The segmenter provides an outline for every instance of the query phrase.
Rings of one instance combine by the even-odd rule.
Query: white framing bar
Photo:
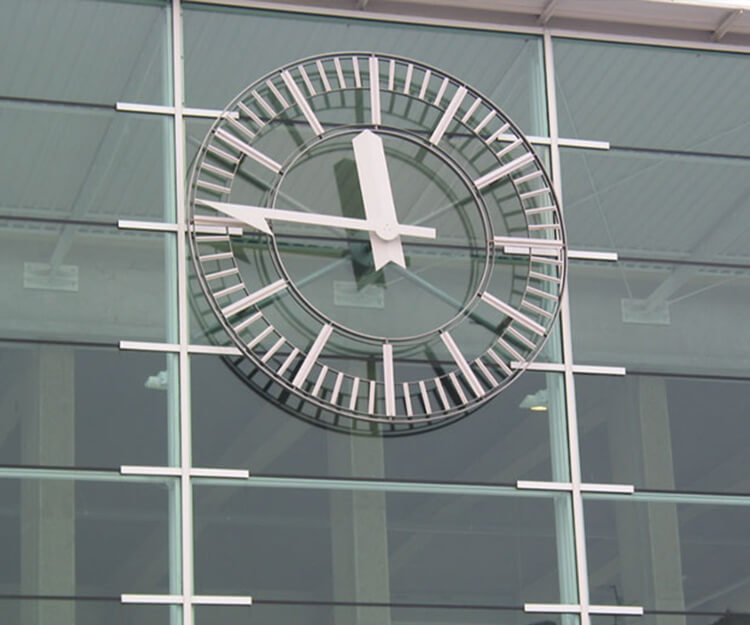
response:
[[[122,594],[120,598],[122,604],[140,604],[183,605],[183,616],[186,611],[192,612],[192,605],[245,606],[252,606],[253,600],[251,596],[228,595],[224,596],[218,595],[193,595],[188,605],[184,595],[132,594]]]
[[[147,114],[165,115],[170,116],[175,115],[176,111],[176,107],[171,106],[117,101],[115,104],[115,110],[121,112],[129,112]],[[209,118],[214,119],[224,115],[224,110],[212,109],[182,107],[182,115],[185,117]],[[225,116],[235,119],[239,119],[239,113],[235,111],[231,111]]]
[[[560,614],[564,613],[581,614],[581,606],[577,604],[546,604],[526,603],[523,610],[528,613],[551,613]],[[642,616],[644,612],[643,606],[603,605],[591,605],[587,607],[590,614],[607,615],[625,615]]]
[[[123,475],[156,476],[165,476],[182,477],[182,467],[176,467],[142,466],[137,465],[122,465],[119,472]],[[249,479],[250,475],[249,470],[235,469],[211,468],[202,468],[194,467],[190,469],[190,476],[200,478],[231,479]]]

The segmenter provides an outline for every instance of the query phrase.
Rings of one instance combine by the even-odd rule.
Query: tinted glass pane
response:
[[[647,614],[637,617],[619,615],[615,616],[591,615],[591,625],[662,625],[666,624],[673,625],[741,625],[750,621],[750,614],[733,613],[711,613],[695,614],[691,613],[659,614]]]
[[[73,346],[13,343],[0,346],[0,464],[36,466],[119,467],[124,464],[163,465],[168,463],[168,407],[176,401],[177,387],[176,356],[152,353],[127,352],[110,349],[92,349]]]
[[[565,476],[564,453],[558,448],[565,442],[555,434],[564,427],[561,398],[562,375],[527,372],[498,397],[477,412],[460,421],[427,434],[386,438],[332,432],[303,421],[272,404],[244,382],[230,367],[231,359],[225,360],[217,356],[196,356],[191,359],[193,383],[192,398],[194,461],[198,466],[247,467],[254,473],[271,474],[442,480],[453,482],[515,483],[516,479],[550,479],[554,475]]]
[[[4,103],[0,98],[0,134],[8,156],[0,162],[0,215],[93,221],[115,223],[118,219],[131,218],[156,221],[173,221],[174,205],[171,195],[171,167],[167,158],[172,137],[172,119],[166,116],[138,115],[88,107]]]
[[[174,239],[173,235],[119,230],[113,227],[97,227],[19,220],[0,220],[0,281],[5,287],[0,298],[0,337],[106,342],[115,342],[125,339],[163,341],[168,338],[170,289],[165,265],[172,262],[171,249]]]
[[[693,50],[561,39],[554,45],[560,131],[563,136],[608,140],[617,145],[671,148],[681,150],[750,155],[750,130],[745,112],[750,106],[750,94],[746,87],[750,82],[750,68],[745,55]]]
[[[186,102],[191,106],[222,108],[245,87],[268,72],[286,63],[319,53],[352,50],[386,50],[390,53],[422,61],[453,74],[484,93],[493,100],[528,134],[546,134],[546,117],[544,105],[544,83],[541,73],[541,40],[536,37],[377,23],[365,21],[233,10],[209,11],[196,8],[185,11],[185,40]]]
[[[0,619],[5,623],[12,623],[20,625],[36,625],[40,623],[60,623],[82,625],[99,625],[103,623],[110,625],[130,625],[134,623],[141,625],[178,625],[181,621],[181,608],[177,606],[149,605],[131,605],[123,604],[118,600],[103,601],[32,599],[0,599]]]
[[[567,229],[571,246],[585,249],[614,250],[627,257],[669,259],[707,263],[747,263],[750,255],[750,216],[747,179],[750,172],[750,158],[735,159],[654,152],[615,150],[611,151],[562,149],[562,177]]]
[[[638,488],[706,492],[747,492],[750,485],[750,468],[747,462],[747,442],[750,437],[750,417],[746,411],[750,399],[750,382],[696,378],[629,375],[625,377],[578,376],[576,380],[583,477],[584,481],[631,483]]]
[[[5,0],[0,8],[0,58],[4,59],[0,72],[0,94],[17,98],[49,99],[112,104],[119,100],[165,104],[169,99],[164,85],[169,76],[166,68],[168,12],[163,2],[156,0],[145,1],[33,0]]]
[[[750,271],[743,268],[686,265],[653,261],[620,263],[571,263],[569,285],[574,355],[577,362],[626,366],[633,370],[698,374],[746,376],[748,371],[748,349],[740,330],[746,325],[747,309],[750,304]]]
[[[5,477],[0,480],[0,492],[5,511],[0,520],[0,539],[4,556],[0,562],[0,581],[7,594],[36,596],[41,595],[81,597],[93,596],[116,597],[126,592],[167,593],[169,589],[168,491],[165,485],[61,479],[13,479]]]
[[[365,490],[284,489],[205,485],[194,488],[196,580],[196,592],[208,594],[250,594],[268,599],[289,599],[317,601],[402,602],[428,604],[521,606],[525,601],[559,601],[557,549],[559,545],[555,533],[556,507],[562,522],[568,522],[567,495],[526,497],[384,492]]]
[[[642,605],[648,610],[711,612],[750,612],[750,580],[747,574],[747,562],[750,555],[750,507],[745,505],[738,506],[630,500],[617,501],[589,500],[585,506],[590,585],[592,603],[612,604],[619,600],[628,605]],[[718,622],[718,617],[707,622]]]
[[[330,625],[334,623],[354,623],[358,622],[402,624],[421,623],[445,624],[528,625],[558,625],[564,621],[566,625],[577,625],[578,617],[571,615],[546,615],[542,618],[516,610],[498,610],[454,608],[355,606],[342,606],[303,604],[265,604],[256,601],[251,608],[237,606],[229,607],[197,606],[194,611],[196,625],[258,625],[270,623],[277,625],[297,625],[302,622],[308,625]]]

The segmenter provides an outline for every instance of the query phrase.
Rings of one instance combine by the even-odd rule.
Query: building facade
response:
[[[717,11],[718,30],[659,37],[641,25],[571,27],[571,17],[525,12],[509,1],[502,19],[488,7],[414,3],[354,3],[190,2],[151,0],[6,0],[0,7],[0,190],[0,452],[0,615],[3,623],[29,625],[149,624],[426,624],[707,625],[750,621],[750,337],[744,327],[750,294],[750,44],[741,32],[723,36],[748,16]],[[497,104],[522,130],[549,171],[564,214],[570,264],[558,320],[543,352],[514,383],[467,418],[407,437],[339,431],[296,418],[272,400],[208,310],[189,254],[187,213],[190,168],[211,125],[237,94],[263,75],[297,59],[337,51],[376,51],[428,63],[464,80]],[[321,294],[353,315],[368,315],[368,303]],[[686,9],[665,19],[699,20],[704,9]],[[452,256],[435,258],[449,277]]]

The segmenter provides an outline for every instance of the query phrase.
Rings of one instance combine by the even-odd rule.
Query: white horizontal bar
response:
[[[612,615],[625,615],[642,616],[644,613],[644,608],[641,606],[606,605],[605,605],[589,605],[589,614]]]
[[[184,600],[182,595],[165,595],[133,594],[121,594],[121,603],[126,604],[183,604]]]
[[[179,344],[150,342],[128,341],[123,340],[119,342],[119,349],[125,350],[151,351],[156,352],[179,352]]]
[[[526,370],[552,372],[564,372],[565,368],[563,364],[559,363],[550,363],[540,362],[522,363],[519,361],[511,361],[510,364],[511,369],[518,369],[522,368]]]
[[[146,230],[153,231],[176,232],[178,229],[177,224],[173,224],[161,222],[156,222],[120,219],[117,223],[118,228],[123,229]]]
[[[183,110],[183,115],[191,117],[216,118],[223,116],[224,112],[223,110],[215,109],[208,109],[185,107]],[[231,111],[225,116],[234,119],[239,119],[239,112],[235,111]]]
[[[177,467],[139,466],[127,465],[122,465],[119,472],[123,475],[135,475],[158,476],[181,476],[181,469]]]
[[[559,140],[559,145],[563,147],[572,147],[605,150],[610,150],[610,144],[608,141],[586,140],[580,139],[564,138],[560,137]]]
[[[546,604],[526,603],[524,606],[524,611],[528,613],[581,613],[581,607],[577,604]]]
[[[612,493],[633,494],[635,490],[634,485],[624,484],[614,484],[592,483],[581,483],[581,491],[584,492]]]
[[[201,354],[226,355],[241,355],[239,348],[228,346],[202,345],[188,345],[188,353]]]
[[[609,366],[581,365],[573,365],[572,368],[574,373],[583,374],[607,375],[616,376],[625,376],[627,372],[625,367]]]
[[[251,606],[253,602],[252,597],[248,596],[244,596],[194,595],[191,602],[195,605],[242,605]]]
[[[568,250],[568,258],[572,259],[589,260],[607,261],[618,262],[618,254],[615,252],[601,252],[582,250]]]
[[[538,481],[518,480],[515,486],[519,489],[539,490],[548,491],[572,491],[572,484],[569,482],[550,482]]]
[[[175,115],[175,109],[171,106],[117,101],[114,109],[118,111],[164,115]],[[224,114],[224,110],[183,107],[183,115],[191,117],[216,118],[220,117]],[[227,113],[227,116],[235,119],[239,119],[239,113],[235,111]]]
[[[215,468],[192,468],[189,474],[193,477],[220,478],[227,478],[248,479],[250,474],[248,470],[223,469]]]

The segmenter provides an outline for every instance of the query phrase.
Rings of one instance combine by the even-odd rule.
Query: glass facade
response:
[[[735,625],[750,623],[750,412],[750,347],[743,323],[750,299],[750,86],[750,57],[745,53],[562,36],[539,29],[509,32],[265,10],[163,0],[6,0],[0,7],[0,131],[5,152],[0,165],[0,542],[0,622],[24,625],[306,623],[316,624]],[[563,208],[571,259],[560,317],[542,354],[517,381],[470,416],[430,432],[394,437],[317,427],[261,395],[266,381],[238,356],[197,284],[188,245],[186,190],[191,165],[214,118],[247,85],[277,67],[303,57],[342,50],[371,50],[420,60],[459,77],[495,102],[525,133],[550,172]],[[313,287],[308,295],[324,307],[339,305]],[[302,176],[299,191],[316,183]]]

